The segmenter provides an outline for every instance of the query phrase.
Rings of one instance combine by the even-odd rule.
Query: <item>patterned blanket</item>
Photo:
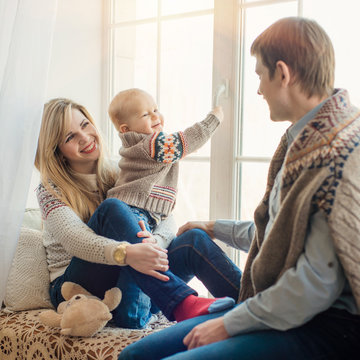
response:
[[[45,326],[39,322],[38,315],[43,310],[32,310],[19,312],[7,313],[4,311],[0,311],[0,360],[47,360],[51,359],[72,360],[116,360],[120,352],[128,345],[148,335],[154,331],[162,329],[172,324],[162,315],[145,329],[140,330],[124,329],[108,326],[91,338],[72,337],[60,335],[59,330]]]

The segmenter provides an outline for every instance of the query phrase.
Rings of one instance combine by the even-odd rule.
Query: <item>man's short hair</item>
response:
[[[260,58],[264,66],[268,67],[270,79],[274,76],[277,62],[281,60],[288,65],[296,83],[298,83],[303,91],[310,97],[314,95],[322,97],[326,95],[329,96],[333,93],[334,83],[335,59],[333,46],[329,37],[320,25],[315,21],[299,17],[289,17],[278,20],[264,31],[256,38],[251,47],[251,54]]]

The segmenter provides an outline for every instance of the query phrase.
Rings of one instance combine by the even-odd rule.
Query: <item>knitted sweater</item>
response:
[[[121,157],[119,162],[120,174],[115,186],[108,192],[107,196],[117,198],[125,202],[130,205],[138,207],[154,213],[158,213],[167,216],[175,207],[179,166],[178,161],[188,154],[192,153],[201,147],[212,135],[220,123],[216,116],[209,114],[204,120],[188,128],[183,132],[178,132],[167,135],[162,132],[158,132],[149,135],[132,132],[122,133],[119,134],[123,145],[119,152]]]
[[[317,211],[323,211],[326,217],[337,254],[343,267],[359,309],[360,309],[360,242],[358,236],[360,232],[360,146],[360,110],[350,104],[347,90],[336,90],[333,95],[322,107],[314,119],[308,123],[287,150],[286,135],[283,136],[270,165],[266,192],[255,212],[256,233],[250,249],[242,280],[239,301],[243,301],[249,297],[272,286],[287,269],[295,266],[300,255],[304,250],[304,243],[310,216]],[[281,206],[273,225],[266,238],[264,238],[265,229],[269,218],[268,213],[269,196],[276,176],[283,164],[283,170],[280,197]]]
[[[46,251],[51,282],[64,273],[73,256],[95,263],[99,263],[113,265],[119,265],[113,258],[113,252],[120,242],[98,235],[83,222],[75,213],[71,208],[56,198],[41,184],[40,184],[37,190],[37,195],[43,221],[43,241]],[[176,226],[173,217],[169,217],[158,225],[154,230],[153,235],[159,246],[166,248],[175,236],[175,230]]]

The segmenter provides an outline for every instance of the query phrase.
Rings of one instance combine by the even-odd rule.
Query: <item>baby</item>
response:
[[[215,107],[204,120],[182,131],[169,134],[163,133],[164,119],[151,95],[141,89],[131,89],[119,92],[111,102],[109,108],[109,115],[115,127],[118,131],[122,144],[119,153],[121,157],[119,162],[120,174],[114,187],[106,195],[111,198],[117,198],[128,204],[135,215],[141,220],[145,220],[146,229],[150,231],[172,212],[176,202],[177,186],[179,166],[179,160],[198,149],[207,142],[223,119],[222,107]]]

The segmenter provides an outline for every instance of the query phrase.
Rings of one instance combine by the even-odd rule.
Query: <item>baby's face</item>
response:
[[[139,93],[134,96],[129,100],[126,119],[127,125],[127,129],[123,132],[132,131],[144,134],[151,134],[155,132],[160,132],[163,130],[164,120],[163,116],[158,110],[157,105],[152,97],[148,94],[144,92],[145,93]]]

